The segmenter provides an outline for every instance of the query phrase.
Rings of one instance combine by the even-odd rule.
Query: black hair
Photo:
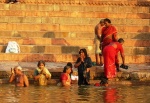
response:
[[[101,80],[100,84],[103,85],[108,84],[108,80],[105,76],[104,78],[101,78]]]
[[[107,18],[105,18],[104,21],[105,22],[111,23],[111,20]]]
[[[37,65],[39,68],[40,64],[44,64],[45,67],[45,62],[42,60],[40,60],[40,62],[39,60]]]
[[[65,72],[70,68],[72,67],[66,65],[63,70],[63,73],[67,73]]]
[[[70,66],[72,68],[73,67],[71,62],[69,62],[68,61],[67,66]]]
[[[80,51],[84,52],[85,56],[87,57],[88,56],[87,51],[84,47],[83,49],[80,49],[79,54],[82,52]]]
[[[118,41],[119,43],[123,43],[124,41],[124,39],[123,38],[119,38]]]

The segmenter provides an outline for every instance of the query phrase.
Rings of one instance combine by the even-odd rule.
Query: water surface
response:
[[[30,86],[25,88],[23,87],[16,87],[12,84],[1,84],[0,87],[0,103],[150,103],[150,95],[149,90],[150,92],[150,86],[143,85],[141,86],[130,86],[120,85],[105,87],[83,86],[79,87],[76,85],[71,86],[73,87],[68,88],[53,86],[38,86],[30,85]]]

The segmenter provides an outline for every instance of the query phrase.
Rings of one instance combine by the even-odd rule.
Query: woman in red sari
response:
[[[116,28],[112,25],[110,20],[106,18],[105,20],[104,18],[104,22],[105,26],[104,28],[103,26],[101,39],[100,48],[102,47],[102,52],[104,48],[104,47],[108,45],[112,42],[117,42],[117,32]],[[115,58],[115,63],[117,70],[118,72],[119,70],[119,60],[117,54]]]
[[[56,85],[61,86],[71,86],[71,78],[70,80],[71,67],[69,66],[65,66],[63,72],[60,77],[60,82]]]
[[[119,42],[113,42],[108,45],[103,49],[104,63],[104,73],[106,78],[111,79],[115,77],[116,75],[116,69],[115,60],[116,62],[115,58],[118,53],[119,52],[120,52],[122,60],[123,65],[125,65],[125,60],[124,51],[122,45],[124,42],[125,41],[121,38],[117,41]]]
[[[102,32],[101,39],[101,43],[102,49],[103,51],[104,47],[108,45],[112,42],[117,42],[117,32],[116,28],[112,25],[111,26],[111,21],[110,20],[106,18],[105,20],[104,18],[104,21],[105,27],[103,27]]]

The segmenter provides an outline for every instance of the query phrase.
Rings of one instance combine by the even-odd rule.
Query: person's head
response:
[[[110,24],[111,26],[111,20],[107,18],[105,18],[104,21],[105,26],[108,27]]]
[[[69,62],[68,61],[67,66],[70,66],[72,68],[73,67],[71,62]]]
[[[23,71],[22,70],[21,66],[15,66],[14,68],[14,72],[15,74],[19,74]]]
[[[101,80],[100,85],[107,86],[108,86],[108,79],[106,78],[101,78]]]
[[[70,74],[71,72],[71,67],[69,66],[65,66],[63,72],[64,73]]]
[[[84,56],[87,57],[87,55],[88,57],[87,52],[85,48],[82,49],[81,48],[79,52],[80,56]]]
[[[102,27],[103,26],[106,25],[104,23],[104,19],[101,19],[99,23]]]
[[[121,45],[122,44],[124,43],[124,39],[123,38],[119,38],[118,41]]]
[[[38,62],[37,66],[41,69],[45,67],[45,62],[42,60],[38,61]]]

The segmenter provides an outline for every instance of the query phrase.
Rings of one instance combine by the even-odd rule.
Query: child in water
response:
[[[39,83],[37,84],[40,85],[47,85],[48,79],[52,78],[51,77],[51,74],[45,66],[45,62],[41,60],[41,61],[38,62],[37,67],[34,72],[34,76],[35,82]]]
[[[106,78],[101,78],[101,79],[100,83],[96,83],[93,85],[98,87],[100,86],[104,86],[107,87],[108,85],[108,79]]]

